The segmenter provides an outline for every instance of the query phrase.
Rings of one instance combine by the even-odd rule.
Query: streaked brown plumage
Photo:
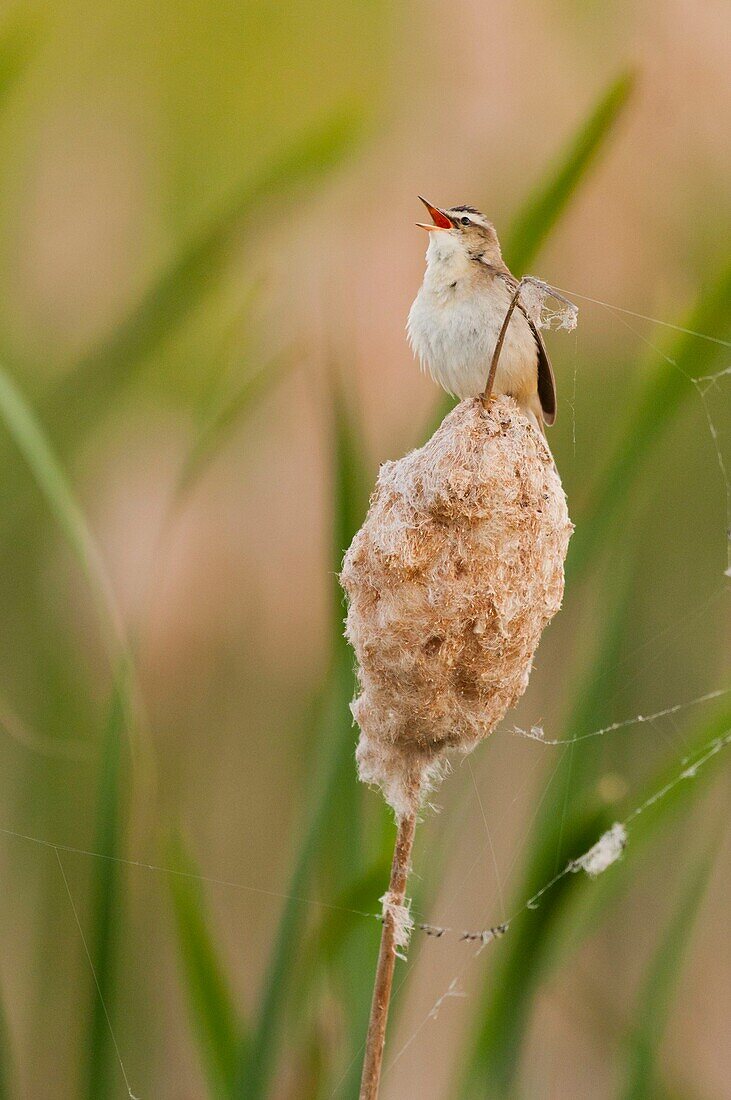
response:
[[[498,335],[518,283],[503,260],[495,227],[474,207],[458,206],[443,210],[424,201],[434,222],[422,227],[430,231],[425,279],[409,314],[408,331],[410,343],[421,362],[447,391],[462,399],[482,394]],[[520,301],[510,321],[495,376],[493,392],[511,395],[538,428],[553,424],[557,412],[554,374],[541,334]]]

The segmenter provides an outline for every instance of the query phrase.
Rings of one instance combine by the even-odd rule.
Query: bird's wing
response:
[[[521,304],[517,304],[528,320],[538,350],[538,372],[537,387],[545,424],[551,426],[555,422],[557,401],[555,379],[550,359],[540,332],[527,315]]]
[[[528,322],[536,344],[538,359],[537,369],[538,373],[537,386],[544,421],[546,425],[551,426],[555,422],[557,402],[555,378],[549,356],[540,332],[528,315],[523,303],[518,299],[517,306]],[[520,283],[505,266],[504,270],[496,268],[495,272],[504,280],[513,294]]]

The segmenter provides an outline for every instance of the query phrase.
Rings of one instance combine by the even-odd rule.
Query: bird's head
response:
[[[419,196],[429,212],[433,223],[416,223],[419,227],[429,231],[433,236],[435,245],[440,238],[446,242],[444,235],[449,234],[450,249],[463,251],[468,258],[492,264],[501,263],[502,257],[499,242],[494,226],[481,212],[470,206],[462,205],[446,209],[438,208]]]

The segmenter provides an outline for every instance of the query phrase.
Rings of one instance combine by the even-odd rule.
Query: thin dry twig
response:
[[[522,281],[518,283],[513,295],[500,330],[498,338],[493,353],[485,389],[481,397],[484,406],[487,407],[491,398],[493,386],[499,360],[509,323],[520,295],[522,285]]]
[[[397,908],[404,905],[406,886],[415,831],[416,814],[403,815],[399,820],[388,893],[384,905],[384,919],[367,1036],[360,1091],[360,1100],[377,1100],[379,1089],[388,1016],[395,965],[399,944]]]

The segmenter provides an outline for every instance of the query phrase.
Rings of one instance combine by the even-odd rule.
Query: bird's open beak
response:
[[[438,208],[434,206],[421,196],[419,196],[420,201],[425,205],[432,219],[433,224],[421,223],[416,223],[418,227],[431,231],[438,229],[448,230],[453,228],[452,224],[447,216]]]

